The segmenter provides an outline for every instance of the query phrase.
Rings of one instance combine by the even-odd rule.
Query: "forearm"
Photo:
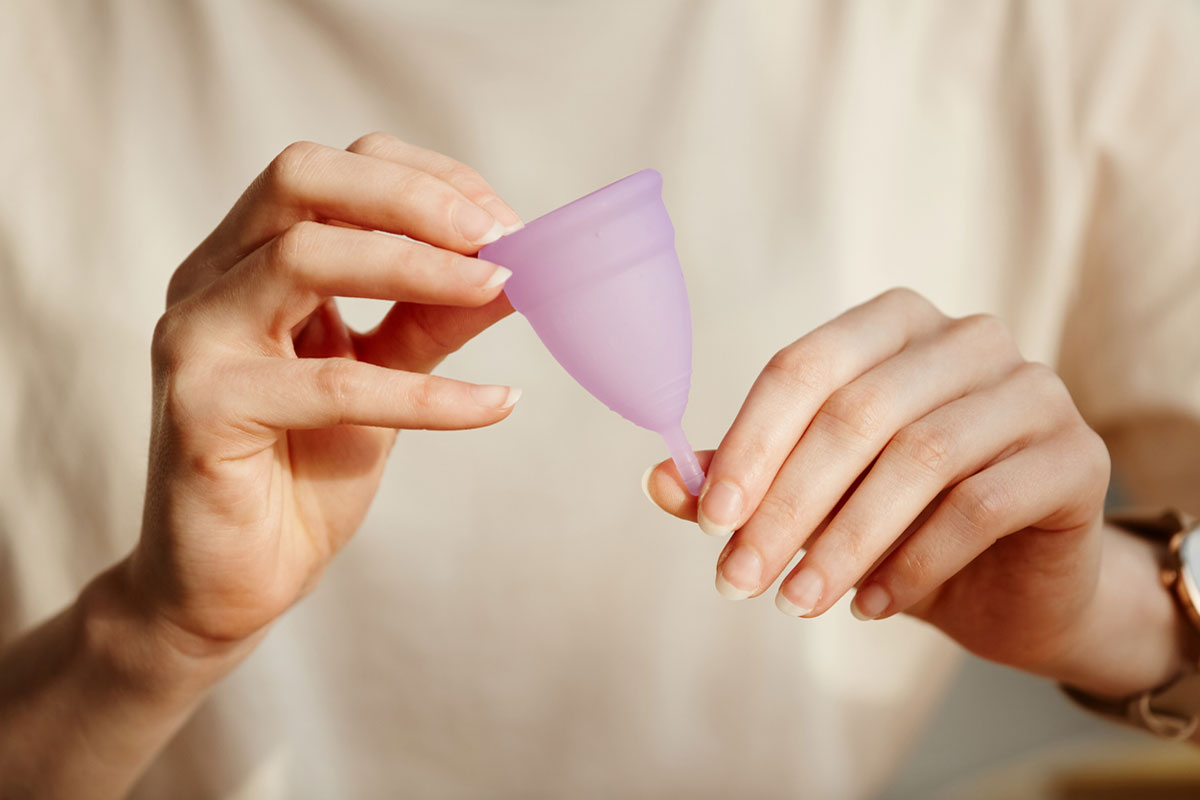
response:
[[[213,685],[243,657],[252,644],[199,647],[142,612],[123,563],[102,574],[85,589],[73,605],[0,652],[0,775],[4,775],[3,797],[122,797]]]

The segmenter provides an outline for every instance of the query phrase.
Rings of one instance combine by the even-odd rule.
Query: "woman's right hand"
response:
[[[481,386],[428,375],[440,360],[512,309],[501,290],[509,271],[471,256],[483,245],[520,226],[520,219],[476,172],[446,157],[377,133],[359,139],[345,151],[308,143],[291,144],[257,178],[225,218],[175,272],[153,341],[153,418],[142,538],[123,568],[140,607],[188,649],[248,642],[314,586],[323,569],[359,526],[375,493],[397,428],[462,429],[490,425],[508,417],[519,392],[506,386]],[[366,335],[347,330],[336,309],[333,296],[371,297],[396,301],[382,323]]]

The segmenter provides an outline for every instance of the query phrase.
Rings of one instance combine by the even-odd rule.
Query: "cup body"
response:
[[[656,170],[643,170],[532,221],[521,230],[483,248],[478,256],[513,270],[504,290],[516,309],[524,315],[553,356],[585,389],[619,414],[641,426],[659,432],[678,426],[686,406],[690,386],[692,343],[690,312],[683,276],[674,247],[674,230],[661,196],[662,177]]]

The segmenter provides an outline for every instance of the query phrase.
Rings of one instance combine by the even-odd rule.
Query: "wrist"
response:
[[[79,654],[102,679],[97,684],[125,694],[139,695],[156,703],[190,705],[238,664],[250,651],[257,641],[217,642],[202,639],[181,629],[157,612],[133,579],[129,560],[123,560],[94,579],[81,593],[73,609]]]
[[[250,650],[247,642],[206,652],[188,651],[139,597],[127,569],[127,562],[120,562],[93,580],[67,609],[16,640],[0,656],[0,762],[5,788],[11,784],[19,795],[65,797],[121,797],[219,679]]]
[[[1163,547],[1111,526],[1105,526],[1099,577],[1093,597],[1071,637],[1071,643],[1049,674],[1056,680],[1100,697],[1123,698],[1154,689],[1170,681],[1190,664],[1195,664],[1200,647],[1200,639],[1162,579]]]

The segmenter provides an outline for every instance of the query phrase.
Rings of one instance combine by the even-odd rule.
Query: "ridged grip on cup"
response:
[[[661,432],[677,426],[686,406],[691,376],[691,319],[685,285],[674,247],[674,230],[661,197],[662,176],[654,170],[643,170],[527,224],[525,228],[482,249],[480,257],[509,268],[513,272],[504,289],[516,309],[525,315],[553,356],[586,389],[613,410],[642,427]]]

